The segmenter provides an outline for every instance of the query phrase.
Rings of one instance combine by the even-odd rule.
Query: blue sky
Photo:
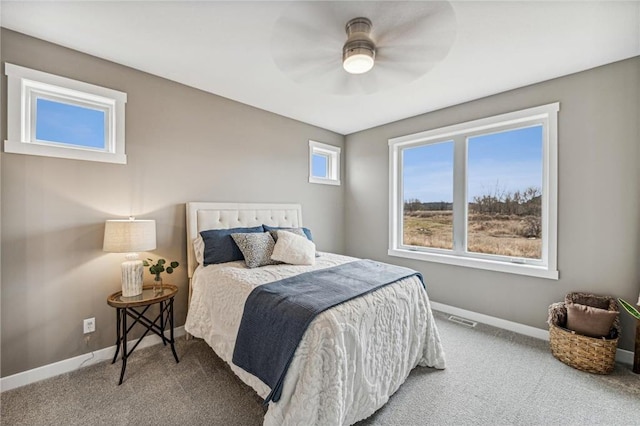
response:
[[[328,177],[327,167],[328,165],[328,159],[326,156],[315,154],[313,154],[312,159],[312,176],[324,178]]]
[[[474,196],[495,192],[496,190],[513,192],[517,190],[523,190],[530,186],[542,188],[542,125],[468,138],[468,170],[467,174],[468,190],[468,199],[472,200]],[[453,202],[453,141],[406,149],[403,151],[404,169],[403,167],[404,199],[418,199],[424,202],[435,201]]]
[[[36,139],[93,148],[105,148],[105,115],[104,111],[38,98],[37,104]]]

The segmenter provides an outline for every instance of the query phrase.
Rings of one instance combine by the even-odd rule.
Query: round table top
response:
[[[157,289],[156,286],[148,285],[143,286],[143,291],[140,295],[128,297],[122,297],[122,290],[112,294],[107,298],[107,303],[111,306],[117,308],[122,308],[144,306],[160,302],[174,297],[178,290],[177,286],[169,284],[163,284],[161,290]]]

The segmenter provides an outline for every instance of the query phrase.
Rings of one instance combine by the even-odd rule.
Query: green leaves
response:
[[[172,261],[168,267],[166,268],[166,272],[169,274],[173,273],[174,269],[178,267],[179,265],[180,264],[176,261]]]
[[[147,260],[143,260],[143,264],[145,267],[149,267],[149,272],[159,278],[161,273],[166,271],[169,274],[173,273],[174,269],[178,267],[179,263],[173,260],[165,269],[164,265],[168,262],[164,259],[158,259],[154,265],[152,258],[147,258]]]
[[[165,269],[162,265],[158,264],[151,266],[149,270],[150,270],[150,273],[154,274],[159,275],[160,273],[165,271]]]
[[[623,306],[628,313],[638,320],[640,320],[640,311],[633,306],[629,303],[622,299],[618,298],[619,303]]]

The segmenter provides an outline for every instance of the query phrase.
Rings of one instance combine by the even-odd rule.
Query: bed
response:
[[[424,286],[418,277],[411,276],[322,312],[310,324],[296,350],[282,385],[282,395],[278,402],[270,402],[264,418],[264,425],[348,425],[366,418],[382,407],[406,379],[410,371],[418,365],[440,369],[445,367],[444,353]],[[266,398],[272,390],[261,380],[234,364],[232,359],[245,302],[254,288],[298,274],[355,262],[355,258],[329,253],[320,253],[313,265],[294,265],[282,264],[248,268],[242,260],[204,266],[200,264],[193,244],[201,231],[266,225],[280,227],[301,228],[302,224],[301,206],[297,204],[248,204],[193,202],[187,204],[187,252],[189,284],[189,307],[185,328],[189,335],[203,339],[243,382],[253,388],[260,397]]]

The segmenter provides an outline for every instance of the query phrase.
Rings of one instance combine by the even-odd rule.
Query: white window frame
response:
[[[559,279],[557,267],[557,226],[558,124],[557,119],[560,106],[557,102],[549,104],[400,137],[389,139],[389,218],[389,244],[388,255],[393,256],[530,276],[552,279]],[[508,130],[540,124],[543,125],[542,235],[542,255],[540,260],[467,252],[467,193],[466,176],[468,139],[476,135]],[[402,149],[450,140],[454,140],[454,149],[453,250],[408,246],[402,244],[403,228],[403,210],[404,206],[402,180]]]
[[[4,152],[62,158],[126,164],[125,145],[125,106],[127,99],[126,93],[55,75],[11,64],[5,62],[5,73],[8,79],[7,102],[7,138],[4,142]],[[37,139],[35,130],[37,118],[36,103],[37,98],[100,110],[105,113],[105,148],[94,148]]]
[[[318,184],[339,185],[341,184],[340,177],[340,164],[341,148],[336,146],[309,140],[309,182]],[[313,175],[313,154],[325,156],[327,157],[328,178],[320,178]]]

